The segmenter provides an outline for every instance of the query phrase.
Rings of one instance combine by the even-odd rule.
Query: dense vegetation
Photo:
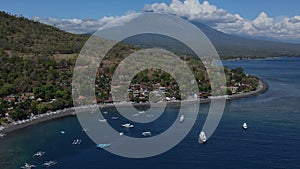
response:
[[[44,55],[61,54],[65,54],[78,53],[87,39],[89,37],[82,35],[76,35],[62,31],[54,27],[43,24],[29,20],[23,17],[18,17],[10,15],[0,11],[0,49],[1,49],[10,53],[19,53],[31,55],[43,54]]]
[[[32,21],[22,17],[16,17],[0,12],[0,119],[7,121],[11,119],[15,120],[25,118],[32,114],[44,113],[50,110],[55,110],[73,106],[71,91],[72,75],[77,55],[88,37],[84,35],[76,35],[64,32],[53,27]],[[139,48],[131,45],[119,44],[108,54],[102,62],[96,78],[96,94],[98,101],[102,103],[111,100],[110,85],[111,78],[118,64],[129,54],[138,50]],[[174,79],[166,73],[159,70],[146,70],[139,73],[132,81],[132,85],[139,84],[135,90],[140,90],[141,87],[150,91],[157,89],[161,86],[166,87],[166,96],[178,99],[180,98],[178,87]],[[245,75],[242,68],[238,68],[233,70],[226,68],[227,85],[238,88],[234,92],[250,91],[256,89],[258,81],[256,77]],[[199,60],[188,57],[182,57],[189,65],[191,69],[194,73],[201,93],[201,98],[207,98],[210,93],[210,84],[205,69]],[[129,93],[131,101],[139,102],[147,100],[149,97],[141,97],[141,93],[135,98],[132,89]],[[228,89],[228,95],[234,91]]]

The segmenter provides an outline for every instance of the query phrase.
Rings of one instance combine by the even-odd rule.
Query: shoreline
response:
[[[37,124],[57,119],[70,116],[75,116],[75,109],[73,108],[69,108],[62,110],[58,110],[54,113],[50,114],[48,113],[40,114],[38,118],[29,121],[21,124],[16,125],[16,124],[12,123],[5,125],[1,125],[6,128],[4,129],[6,130],[0,131],[0,134],[4,134],[6,135],[14,131],[18,130]],[[246,98],[259,95],[265,93],[269,88],[269,86],[264,80],[260,79],[259,84],[256,90],[245,93],[241,93],[232,95],[229,95],[226,100],[227,101],[243,98]],[[211,99],[201,99],[199,103],[199,100],[195,101],[188,101],[182,103],[184,104],[191,104],[198,103],[203,104],[212,102],[211,101]],[[103,104],[99,104],[98,107],[103,108],[112,108],[116,106],[113,104],[107,105]],[[178,102],[168,102],[167,105],[176,106],[180,105],[181,101],[176,101]],[[137,104],[132,104],[135,106],[149,106],[149,103],[139,103]],[[120,105],[123,106],[127,106],[127,104],[123,104],[125,105]]]
[[[221,58],[221,61],[235,61],[250,60],[257,60],[266,59],[270,59],[285,58],[299,58],[300,56],[263,56],[261,57],[242,57],[228,58],[224,57],[226,58]]]

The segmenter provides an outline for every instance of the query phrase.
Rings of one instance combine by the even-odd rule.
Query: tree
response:
[[[14,93],[14,88],[12,84],[6,83],[4,85],[0,87],[0,95],[5,96],[3,95],[8,95],[12,93]]]
[[[40,98],[44,99],[45,98],[45,94],[42,88],[40,87],[34,87],[33,90],[34,95],[36,98]]]

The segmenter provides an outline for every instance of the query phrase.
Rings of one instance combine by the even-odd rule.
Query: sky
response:
[[[164,13],[173,14],[184,17],[192,21],[200,22],[208,25],[216,29],[225,33],[267,38],[293,42],[294,41],[300,42],[300,0],[206,0],[135,0],[91,0],[87,1],[79,0],[53,0],[49,1],[43,0],[0,0],[0,10],[13,14],[19,15],[42,22],[47,24],[54,25],[64,30],[75,33],[85,33],[94,31],[100,27],[112,21],[126,19],[129,14],[150,11],[158,13]]]

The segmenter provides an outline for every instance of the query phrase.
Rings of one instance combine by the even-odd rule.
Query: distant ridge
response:
[[[215,46],[220,55],[226,58],[230,57],[234,58],[239,57],[247,57],[251,58],[256,57],[265,57],[288,56],[300,56],[300,44],[286,43],[280,42],[276,42],[246,38],[227,34],[223,33],[201,23],[194,22],[192,23],[202,30]]]
[[[78,54],[86,41],[93,33],[90,33],[82,35],[74,34],[63,31],[53,26],[51,26],[21,17],[14,16],[0,11],[0,55],[4,51],[10,54],[12,53],[10,52],[21,53],[28,55],[47,54],[45,55],[62,54]],[[251,39],[223,33],[203,24],[196,22],[192,23],[204,32],[214,45],[219,54],[223,59],[246,58],[272,57],[281,56],[300,56],[300,44],[285,43]],[[186,55],[192,55],[193,53],[183,44],[181,44],[169,38],[162,37],[155,35],[148,35],[138,36],[126,41],[128,43],[133,44],[137,44],[142,47],[164,46],[166,48],[174,51],[174,52]]]
[[[227,34],[216,30],[206,25],[196,22],[191,22],[196,26],[207,36],[215,47],[219,54],[223,59],[228,59],[243,58],[241,59],[250,58],[274,57],[283,56],[300,56],[300,44],[289,43],[268,41],[266,40],[259,40],[232,35]],[[183,44],[171,38],[160,35],[148,34],[143,34],[145,35],[136,36],[124,41],[130,44],[138,45],[142,47],[162,47],[177,53],[187,55],[193,55],[193,52],[190,50]]]

